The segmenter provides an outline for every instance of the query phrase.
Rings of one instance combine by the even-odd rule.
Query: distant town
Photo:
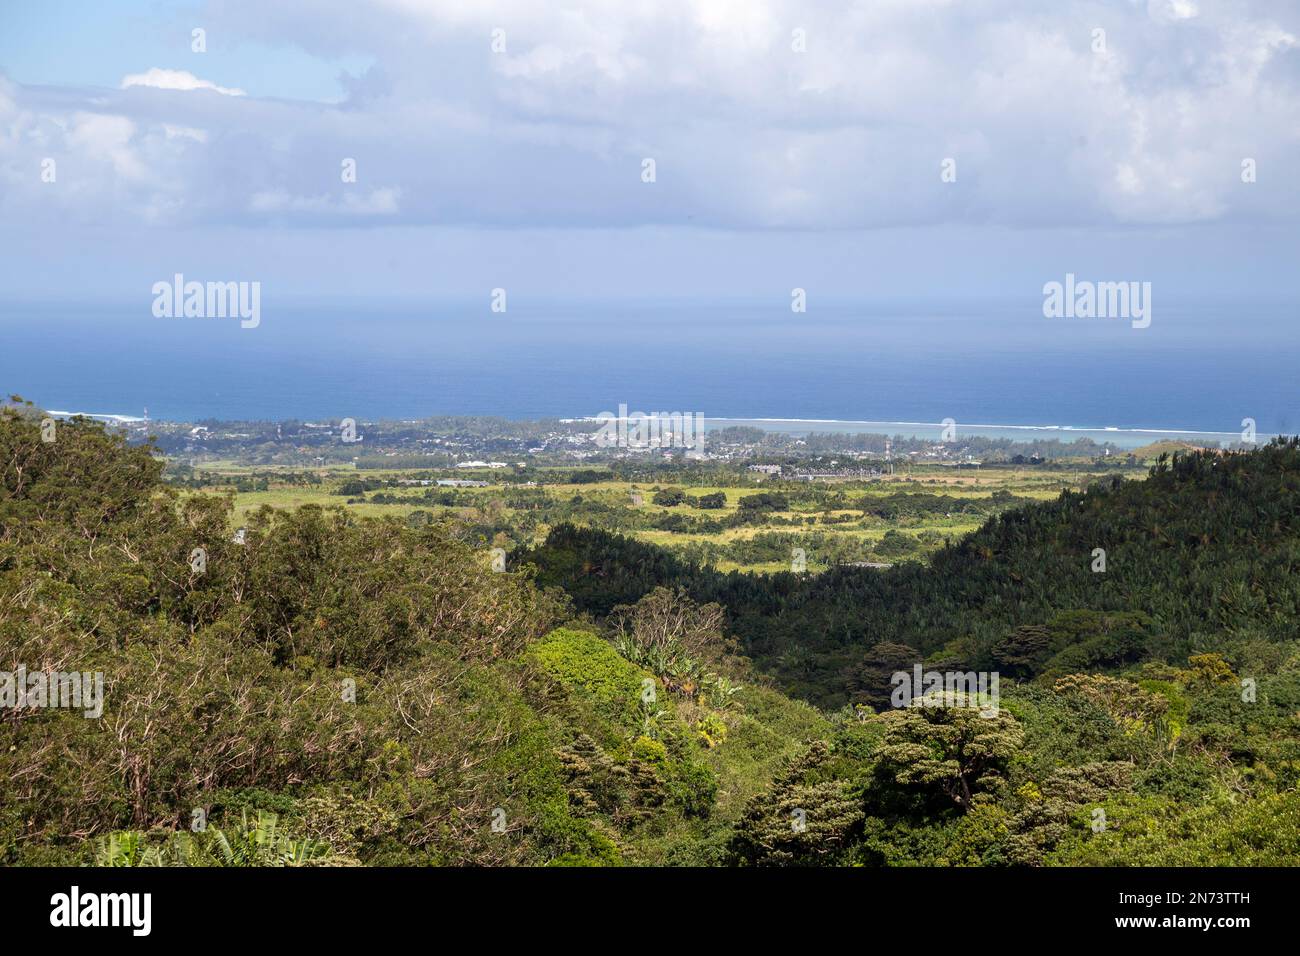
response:
[[[429,469],[454,473],[426,479],[444,487],[473,487],[488,483],[495,474],[514,477],[536,468],[591,465],[640,470],[668,465],[683,467],[725,466],[759,481],[769,478],[803,481],[846,479],[871,480],[919,465],[939,465],[958,470],[977,469],[985,465],[1140,467],[1160,452],[1196,447],[1184,442],[1157,442],[1143,449],[1126,450],[1090,439],[1021,441],[960,434],[949,442],[898,435],[814,431],[799,435],[747,426],[711,428],[700,450],[672,447],[670,443],[608,447],[599,441],[597,424],[590,420],[547,419],[519,421],[488,417],[434,417],[416,420],[335,420],[263,422],[173,422],[115,416],[98,416],[111,427],[123,431],[132,444],[151,440],[168,459],[198,466],[214,462],[254,466],[298,468],[352,466],[362,469]]]

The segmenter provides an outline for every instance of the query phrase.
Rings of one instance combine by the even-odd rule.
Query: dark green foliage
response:
[[[686,501],[686,495],[680,488],[669,488],[656,492],[652,498],[654,504],[671,507],[681,504]]]
[[[1052,652],[1051,636],[1046,625],[1021,625],[991,646],[990,655],[992,663],[1000,672],[1016,678],[1030,677],[1040,672]]]
[[[913,665],[920,662],[920,653],[907,645],[890,642],[882,642],[868,649],[863,660],[851,673],[849,683],[852,703],[865,705],[877,711],[889,708],[894,685],[893,674],[900,672],[911,673]]]
[[[735,830],[728,849],[735,861],[749,865],[808,865],[833,861],[844,850],[863,817],[861,803],[845,780],[825,778],[821,772],[830,757],[828,746],[818,740],[799,757],[789,760],[784,770],[773,782],[769,790],[751,800]]]
[[[738,506],[741,512],[784,511],[790,509],[789,500],[784,494],[773,492],[766,492],[757,494],[745,496],[739,499]]]
[[[1182,662],[1194,652],[1225,649],[1242,638],[1260,646],[1291,638],[1300,607],[1300,445],[1292,438],[1249,453],[1194,453],[1159,462],[1145,482],[1112,480],[1002,513],[967,538],[934,554],[930,566],[909,563],[884,570],[840,566],[818,575],[717,573],[668,557],[661,550],[598,530],[556,527],[544,546],[529,553],[543,581],[566,588],[579,608],[603,615],[615,604],[629,604],[656,585],[685,586],[698,601],[724,604],[745,652],[781,680],[783,687],[826,707],[849,700],[848,677],[868,646],[884,641],[912,645],[925,656],[956,645],[969,666],[993,668],[1003,661],[1016,676],[1124,665],[1147,657]],[[1093,572],[1093,550],[1106,550],[1106,572]],[[1035,635],[1048,641],[1046,648],[1031,645]],[[911,545],[898,542],[900,555]]]
[[[724,508],[726,504],[726,495],[722,492],[717,492],[699,496],[691,499],[690,502],[692,506],[704,510],[716,510]]]

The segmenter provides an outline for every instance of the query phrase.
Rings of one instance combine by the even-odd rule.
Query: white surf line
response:
[[[1032,425],[973,423],[956,422],[958,428],[1001,429],[1050,431],[1087,431],[1103,433],[1158,434],[1173,434],[1219,436],[1231,436],[1240,434],[1235,431],[1213,431],[1167,428],[1121,428],[1113,426],[1096,427],[1069,425]],[[705,422],[755,422],[801,424],[830,424],[887,425],[943,429],[945,423],[899,421],[781,418],[741,418],[705,416]]]
[[[1075,432],[1089,432],[1111,434],[1193,435],[1197,436],[1232,437],[1241,434],[1236,431],[1213,431],[1170,428],[1121,428],[1113,426],[1039,425],[974,423],[956,422],[957,427],[967,429]],[[790,424],[857,425],[918,427],[941,429],[945,427],[945,423],[878,420],[859,420],[755,417],[751,418],[704,416],[705,424],[720,422]],[[594,422],[603,420],[596,416],[587,416],[580,418],[558,419],[562,423]],[[646,413],[645,417],[654,420],[659,418],[658,413]],[[1271,433],[1259,433],[1263,437],[1272,437]]]
[[[137,416],[130,416],[107,413],[95,413],[60,411],[48,408],[45,412],[49,415],[64,418],[83,417],[95,419],[105,419],[123,422],[145,422],[145,418]]]

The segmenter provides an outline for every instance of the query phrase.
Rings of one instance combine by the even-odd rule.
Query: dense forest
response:
[[[979,531],[933,555],[929,564],[904,564],[884,570],[844,566],[819,574],[722,574],[681,561],[652,547],[594,529],[559,527],[527,559],[540,567],[539,582],[564,586],[580,609],[600,616],[657,586],[684,587],[699,601],[723,603],[748,656],[778,678],[784,690],[827,707],[845,703],[864,649],[881,643],[905,644],[932,662],[1003,671],[1022,678],[1146,662],[1180,662],[1193,653],[1213,652],[1234,660],[1255,674],[1278,662],[1300,621],[1300,583],[1294,575],[1300,555],[1300,447],[1291,439],[1248,454],[1203,452],[1159,460],[1145,481],[1111,479],[1080,492],[1065,491],[1053,502],[1018,506],[988,521]]]
[[[0,411],[0,672],[102,672],[101,714],[28,701],[0,709],[0,863],[26,865],[831,865],[1300,864],[1300,586],[1293,572],[1300,553],[1300,446],[1292,439],[1249,453],[1181,455],[1157,465],[1145,481],[1119,481],[1003,512],[923,565],[836,569],[815,575],[720,574],[611,533],[558,526],[541,548],[511,554],[503,570],[480,535],[459,522],[356,517],[342,508],[260,509],[234,528],[231,498],[166,487],[157,454],[81,419],[44,429],[33,409]],[[1001,706],[953,692],[937,706],[890,706],[891,674],[917,666],[1001,673]]]

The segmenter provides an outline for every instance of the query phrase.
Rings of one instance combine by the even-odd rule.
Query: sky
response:
[[[502,286],[516,298],[779,298],[802,286],[812,301],[1028,296],[1069,272],[1101,281],[1151,281],[1160,298],[1295,299],[1300,290],[1300,5],[1292,0],[1123,0],[1043,3],[1039,0],[555,0],[544,4],[522,0],[222,0],[176,3],[159,0],[0,0],[0,300],[149,302],[151,284],[179,272],[195,280],[260,281],[267,301],[332,297],[367,301],[473,299]]]

